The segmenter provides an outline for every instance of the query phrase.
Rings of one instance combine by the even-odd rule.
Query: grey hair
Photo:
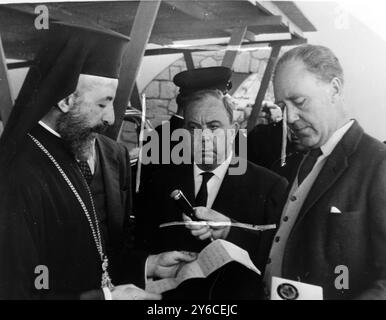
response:
[[[184,110],[185,114],[187,110],[191,104],[200,101],[205,98],[208,97],[212,97],[222,101],[222,102],[227,113],[229,119],[232,124],[234,123],[234,119],[233,112],[236,108],[230,97],[228,95],[224,95],[220,90],[216,89],[206,89],[198,91],[197,91],[189,95],[185,103]]]
[[[273,77],[275,78],[277,71],[284,64],[291,61],[302,61],[305,65],[308,71],[319,77],[321,81],[329,82],[336,77],[344,84],[344,72],[339,60],[329,48],[318,45],[305,44],[294,48],[286,52],[281,56],[276,65],[274,75]]]

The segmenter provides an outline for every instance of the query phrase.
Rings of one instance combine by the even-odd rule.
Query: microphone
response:
[[[194,213],[194,210],[192,206],[185,196],[184,195],[182,191],[178,189],[177,189],[172,192],[171,191],[170,197],[175,200],[176,203],[179,208],[188,216],[194,221],[198,221]]]

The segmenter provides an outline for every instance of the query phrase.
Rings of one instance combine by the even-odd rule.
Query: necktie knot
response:
[[[317,160],[322,154],[322,152],[320,148],[315,148],[317,149],[312,149],[306,156],[299,169],[298,178],[298,185],[300,185],[312,170]]]
[[[214,174],[212,172],[208,172],[209,171],[205,172],[202,172],[201,174],[203,178],[203,182],[201,182],[206,184],[211,178]]]
[[[317,149],[310,149],[312,150],[308,152],[310,153],[307,155],[309,157],[316,158],[316,159],[323,154],[320,148],[315,148]]]

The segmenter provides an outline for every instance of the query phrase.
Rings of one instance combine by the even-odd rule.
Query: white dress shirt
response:
[[[206,208],[211,208],[217,196],[217,195],[227,171],[232,158],[232,152],[230,155],[224,162],[211,172],[214,174],[209,180],[207,184],[208,195],[207,204]],[[203,178],[201,173],[205,172],[198,167],[196,163],[194,163],[194,175],[195,193],[195,197],[196,197],[200,189],[202,182]]]

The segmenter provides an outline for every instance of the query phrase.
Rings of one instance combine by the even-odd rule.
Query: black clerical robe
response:
[[[86,216],[74,194],[57,169],[50,160],[28,136],[24,144],[1,181],[0,228],[0,299],[50,299],[65,298],[76,299],[82,297],[101,298],[101,290],[94,291],[100,287],[102,270],[100,257]],[[85,186],[85,181],[74,158],[67,149],[62,140],[38,125],[30,133],[40,141],[56,160],[67,175],[84,202],[91,216],[92,212],[90,197]],[[39,266],[48,269],[48,287],[41,288],[42,283],[47,284]]]

